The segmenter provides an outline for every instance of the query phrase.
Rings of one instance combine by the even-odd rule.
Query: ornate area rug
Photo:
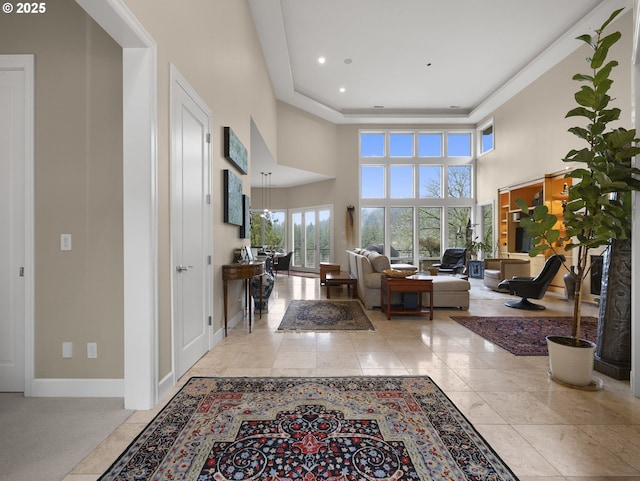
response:
[[[339,330],[374,330],[373,326],[358,301],[305,300],[292,300],[289,305],[277,330],[299,330],[316,331]]]
[[[469,316],[449,316],[454,320],[486,339],[494,343],[513,354],[520,356],[543,356],[548,355],[546,336],[553,335],[570,336],[572,317],[491,317]],[[581,326],[581,338],[595,342],[597,335],[597,319],[593,317],[582,317]]]
[[[483,481],[518,480],[515,476],[454,405],[428,377],[347,377],[343,378],[192,378],[144,430],[99,480],[165,480],[220,481],[260,480],[341,481],[371,480],[398,481],[434,480]]]

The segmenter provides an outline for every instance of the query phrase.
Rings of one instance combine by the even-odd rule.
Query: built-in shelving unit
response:
[[[551,251],[533,258],[529,257],[528,252],[531,245],[525,231],[520,226],[520,218],[524,215],[516,203],[517,199],[523,199],[531,209],[538,205],[546,204],[550,213],[556,216],[558,220],[556,228],[563,230],[562,216],[568,197],[567,191],[571,184],[572,178],[565,178],[565,171],[552,174],[548,174],[541,178],[520,184],[501,188],[498,192],[499,247],[500,257],[530,259],[531,275],[536,275],[542,268],[547,256],[551,255]],[[562,269],[551,284],[557,288],[564,288],[563,277],[565,273]],[[561,245],[557,245],[557,250],[570,258]]]

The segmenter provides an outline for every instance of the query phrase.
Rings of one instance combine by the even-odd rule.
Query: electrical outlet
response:
[[[62,357],[65,358],[72,358],[73,356],[73,343],[71,342],[63,342],[62,345]]]
[[[87,358],[97,358],[97,343],[91,342],[87,344]]]

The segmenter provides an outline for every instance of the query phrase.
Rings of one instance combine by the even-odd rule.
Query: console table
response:
[[[262,277],[265,272],[265,261],[255,261],[248,263],[239,263],[223,265],[222,271],[224,298],[224,322],[225,338],[227,335],[228,313],[228,303],[227,299],[228,291],[228,280],[244,280],[245,300],[248,311],[249,327],[249,332],[251,332],[252,315],[250,290],[249,285],[250,279],[256,277],[260,277],[260,319],[262,314]]]
[[[381,281],[381,309],[386,312],[388,319],[391,319],[391,314],[419,314],[429,312],[431,321],[433,318],[433,282],[432,277],[418,274],[402,278],[391,278],[386,276],[382,276]],[[392,293],[417,293],[418,297],[418,302],[417,309],[408,309],[396,306],[392,306],[391,301]],[[427,293],[429,296],[429,307],[427,308],[422,306],[422,293]]]

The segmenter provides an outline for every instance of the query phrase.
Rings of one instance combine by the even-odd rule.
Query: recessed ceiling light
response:
[[[344,61],[345,64],[350,64],[352,63],[352,59],[348,58],[347,57]]]
[[[318,63],[321,64],[325,64],[326,60],[326,58],[321,56],[321,57],[318,58]]]
[[[346,88],[344,87],[340,87],[339,90],[340,93],[344,93],[346,92]]]

